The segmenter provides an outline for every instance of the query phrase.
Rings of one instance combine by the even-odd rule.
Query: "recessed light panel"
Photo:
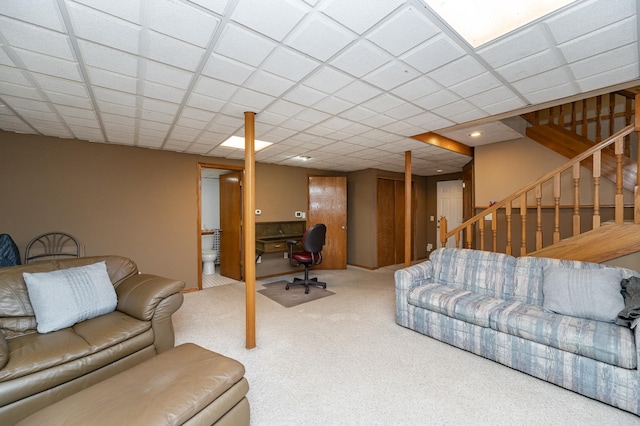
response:
[[[241,149],[245,149],[245,138],[238,136],[232,136],[220,145],[222,146]],[[258,140],[254,140],[254,146],[256,152],[269,146],[273,143]]]
[[[563,7],[576,0],[547,0],[525,1],[503,0],[486,0],[482,1],[474,0],[422,0],[458,33],[475,48],[483,44]]]

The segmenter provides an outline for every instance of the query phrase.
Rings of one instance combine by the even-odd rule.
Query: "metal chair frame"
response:
[[[24,263],[27,264],[35,261],[56,259],[63,258],[80,257],[80,245],[77,239],[72,235],[62,232],[49,232],[37,236],[30,241],[26,246]]]

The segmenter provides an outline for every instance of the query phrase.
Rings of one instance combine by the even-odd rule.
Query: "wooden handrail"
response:
[[[633,125],[629,125],[608,138],[573,158],[563,165],[545,174],[533,182],[479,213],[450,231],[448,231],[446,218],[442,217],[440,221],[440,241],[443,247],[450,237],[455,237],[456,247],[460,247],[462,230],[466,230],[467,248],[473,248],[473,226],[478,225],[480,243],[479,248],[484,251],[485,239],[485,217],[491,214],[492,251],[497,251],[497,211],[504,208],[507,215],[507,236],[506,251],[510,253],[511,249],[511,216],[512,202],[519,200],[520,204],[519,212],[522,224],[522,239],[520,255],[526,255],[526,236],[527,194],[535,189],[536,209],[536,250],[542,248],[541,202],[542,198],[542,185],[548,181],[553,180],[554,217],[553,242],[560,241],[559,224],[560,174],[568,170],[572,170],[574,193],[574,207],[573,232],[579,234],[580,230],[579,212],[580,208],[578,191],[580,178],[580,162],[592,156],[593,163],[594,209],[593,228],[600,227],[600,152],[607,147],[615,143],[618,168],[616,176],[621,176],[622,160],[621,162],[623,139],[637,128]],[[622,223],[622,212],[623,206],[621,185],[616,181],[616,200],[615,204],[616,214],[616,222]],[[636,185],[634,200],[635,222],[640,224],[640,191]],[[636,113],[636,124],[640,133],[640,123]]]

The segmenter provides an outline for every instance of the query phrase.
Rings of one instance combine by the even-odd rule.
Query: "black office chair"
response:
[[[319,265],[322,261],[322,249],[325,243],[326,227],[324,224],[316,224],[307,229],[302,240],[303,251],[299,252],[293,253],[293,246],[295,242],[289,242],[290,264],[295,267],[304,265],[305,269],[304,279],[298,278],[294,278],[293,282],[286,285],[286,290],[289,290],[290,285],[305,285],[305,294],[309,294],[309,286],[312,285],[326,289],[326,283],[322,282],[318,282],[317,277],[309,279],[309,269],[315,265]]]

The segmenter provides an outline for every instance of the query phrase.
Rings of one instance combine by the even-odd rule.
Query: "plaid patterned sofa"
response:
[[[544,295],[543,291],[544,271],[546,267],[556,267],[578,269],[618,269],[623,279],[640,275],[636,271],[592,263],[533,257],[515,257],[498,253],[465,249],[442,248],[434,251],[429,260],[395,272],[396,310],[396,322],[400,325],[594,399],[640,415],[640,391],[639,352],[636,346],[640,327],[628,327],[606,322],[553,313],[543,310]]]

